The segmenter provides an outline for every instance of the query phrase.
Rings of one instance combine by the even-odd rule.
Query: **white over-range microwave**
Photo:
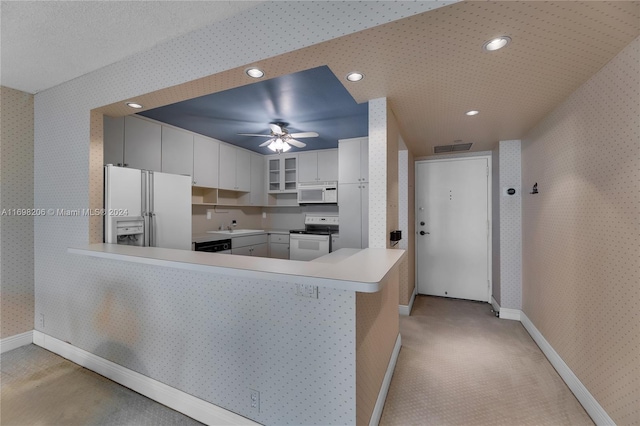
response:
[[[298,185],[298,204],[319,204],[321,203],[334,204],[338,202],[337,192],[338,186],[336,181],[331,182],[299,183]]]

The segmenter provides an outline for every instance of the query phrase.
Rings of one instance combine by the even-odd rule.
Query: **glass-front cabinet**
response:
[[[268,191],[272,193],[293,192],[297,192],[297,154],[280,154],[267,157],[268,165]]]

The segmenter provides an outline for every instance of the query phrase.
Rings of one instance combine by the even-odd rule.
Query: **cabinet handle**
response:
[[[196,185],[197,183],[197,181],[193,181],[193,185]]]
[[[127,167],[130,165],[128,163],[124,163],[123,166],[123,167]]]

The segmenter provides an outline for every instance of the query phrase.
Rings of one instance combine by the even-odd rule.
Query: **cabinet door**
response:
[[[232,247],[231,254],[238,255],[250,256],[251,254],[251,250],[253,246],[243,246],[245,247],[233,248]]]
[[[280,168],[281,164],[280,159],[276,157],[267,157],[267,172],[268,188],[268,192],[280,192],[281,170]]]
[[[298,154],[298,181],[302,183],[313,182],[318,181],[318,153],[314,152],[309,152],[307,153],[302,153]]]
[[[289,244],[279,243],[269,243],[269,257],[274,258],[285,259],[289,259]]]
[[[161,149],[162,155],[161,160],[162,168],[162,172],[176,174],[193,176],[193,133],[186,131],[165,126],[162,126],[162,139]]]
[[[124,160],[124,117],[118,117],[114,118],[106,116],[103,116],[103,156],[104,164],[112,164],[116,166],[123,166]]]
[[[155,171],[161,172],[161,124],[152,122],[132,116],[125,116],[124,141],[124,162],[131,168]]]
[[[215,140],[194,134],[193,165],[193,185],[203,187],[214,188],[218,188],[219,147],[221,145]]]
[[[317,151],[317,177],[319,181],[338,181],[338,151],[334,149],[330,150]],[[300,171],[302,171],[302,163],[300,166]]]
[[[250,152],[240,149],[236,149],[236,182],[235,189],[239,191],[249,192],[251,188],[251,167]]]
[[[219,189],[235,190],[236,184],[236,153],[237,149],[229,145],[224,144],[220,144],[219,161]]]
[[[362,138],[360,145],[360,177],[363,182],[368,182],[368,178],[369,176],[368,171],[369,167],[368,148],[369,147],[368,138]]]
[[[362,217],[361,194],[361,184],[344,184],[340,183],[338,191],[339,221],[340,219],[340,246],[343,248],[362,248]]]
[[[359,183],[361,178],[360,173],[361,162],[360,155],[360,139],[353,139],[349,140],[340,140],[338,149],[339,155],[339,162],[338,166],[339,170],[339,176],[338,181],[341,183]]]
[[[284,181],[281,181],[281,189],[285,191],[291,192],[295,192],[297,190],[298,174],[298,155],[288,155],[290,156],[285,156],[280,160],[284,163],[284,167],[281,166],[284,173],[283,172]]]
[[[252,246],[251,255],[257,257],[268,257],[268,244],[266,243],[261,243],[263,244],[259,244]]]
[[[251,154],[251,177],[250,200],[250,205],[259,206],[265,205],[266,202],[265,197],[265,190],[266,188],[264,180],[264,167],[265,163],[262,155],[256,154]]]

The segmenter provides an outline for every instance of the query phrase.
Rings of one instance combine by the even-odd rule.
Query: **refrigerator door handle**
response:
[[[156,217],[155,213],[150,212],[152,213],[149,213],[149,222],[150,226],[149,235],[149,246],[151,247],[155,247],[156,245]]]

